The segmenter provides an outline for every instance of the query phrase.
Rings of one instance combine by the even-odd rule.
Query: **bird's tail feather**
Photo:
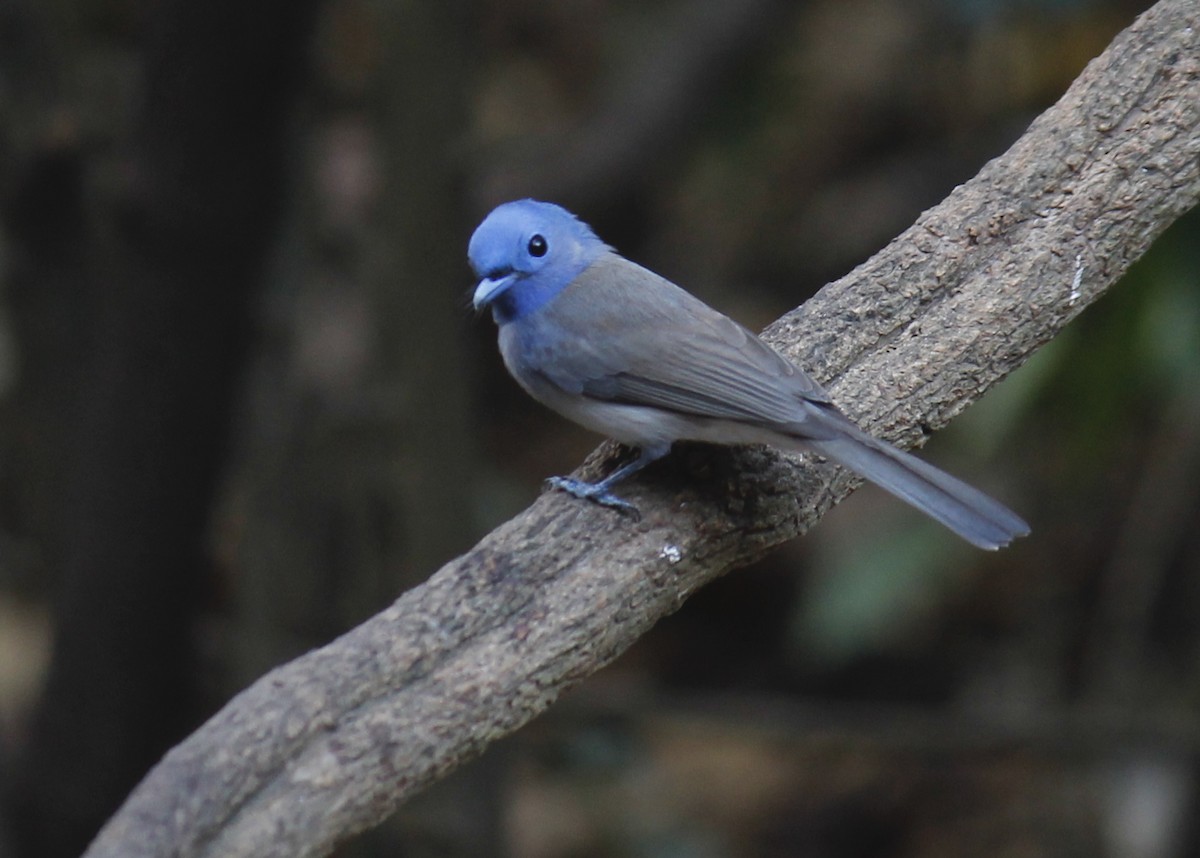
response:
[[[1015,538],[1029,533],[1029,526],[1011,510],[977,489],[921,460],[859,430],[847,427],[841,437],[806,443],[809,448],[856,472],[944,525],[978,548],[994,550],[1007,545]]]

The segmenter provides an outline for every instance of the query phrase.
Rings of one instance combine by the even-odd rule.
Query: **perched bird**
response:
[[[816,452],[854,471],[922,511],[981,549],[996,549],[1029,532],[1027,524],[1013,512],[975,488],[864,432],[839,410],[816,382],[746,329],[667,280],[617,254],[570,212],[554,204],[525,199],[499,205],[480,224],[469,241],[468,260],[480,279],[472,300],[477,311],[489,307],[499,328],[499,346],[506,368],[531,396],[572,421],[638,449],[638,457],[595,484],[568,477],[552,477],[548,483],[575,496],[636,513],[634,507],[611,492],[613,485],[666,454],[677,439],[735,445],[761,443],[784,449]]]

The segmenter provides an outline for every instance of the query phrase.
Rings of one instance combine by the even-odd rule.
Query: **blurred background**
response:
[[[530,402],[502,370],[491,320],[470,313],[466,239],[493,204],[522,195],[555,200],[582,214],[609,243],[757,329],[865,259],[1009,145],[1149,0],[477,0],[473,2],[0,0],[0,857],[75,856],[159,756],[266,669],[323,643],[382,608],[537,496],[544,476],[571,471],[597,440]],[[928,458],[1000,497],[1033,523],[1033,536],[998,554],[979,553],[874,488],[857,492],[807,536],[706,588],[614,664],[338,855],[722,858],[726,856],[1186,856],[1200,853],[1200,313],[1200,216],[1175,224],[1119,286],[927,447]]]

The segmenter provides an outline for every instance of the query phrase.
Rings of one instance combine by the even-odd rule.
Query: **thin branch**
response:
[[[264,676],[162,760],[93,843],[89,856],[320,856],[353,833],[379,823],[407,797],[546,709],[562,691],[605,665],[703,584],[809,528],[853,483],[829,467],[759,449],[733,451],[686,449],[627,490],[644,512],[640,523],[558,494],[548,494],[375,617],[336,641]],[[1168,225],[1200,199],[1200,11],[1193,0],[1162,0],[1116,40],[1018,142],[871,260],[771,327],[770,339],[825,381],[846,409],[886,436],[911,444],[926,426],[939,427],[1031,354],[1114,282]]]

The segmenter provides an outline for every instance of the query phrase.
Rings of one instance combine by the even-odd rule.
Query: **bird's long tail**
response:
[[[977,489],[917,458],[867,434],[853,425],[844,427],[838,438],[807,442],[807,447],[852,470],[941,523],[972,544],[983,549],[994,550],[1009,544],[1014,538],[1029,534],[1029,526],[1011,510]]]

